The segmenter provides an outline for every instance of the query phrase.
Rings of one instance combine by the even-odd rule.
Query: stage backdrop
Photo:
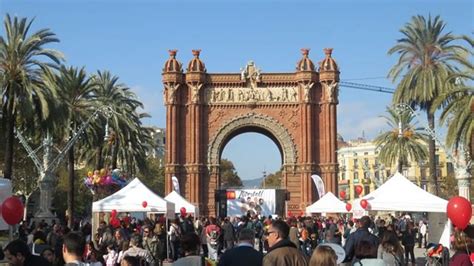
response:
[[[259,214],[265,216],[275,214],[276,208],[276,189],[246,189],[242,190],[227,190],[227,216],[241,216],[247,214],[249,211],[253,214]]]

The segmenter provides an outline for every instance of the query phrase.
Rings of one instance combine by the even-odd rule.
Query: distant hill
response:
[[[258,188],[256,189],[261,188],[260,186],[262,182],[263,178],[258,178],[256,179],[242,180],[243,186],[244,188],[249,189]]]

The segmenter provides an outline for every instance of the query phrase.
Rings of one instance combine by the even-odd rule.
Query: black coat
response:
[[[358,246],[360,241],[364,240],[369,241],[377,250],[378,244],[379,246],[379,241],[378,237],[372,234],[368,231],[368,228],[358,228],[354,233],[350,234],[345,244],[344,248],[346,253],[346,257],[344,261],[344,262],[348,262],[352,261],[355,257],[355,250],[356,246]]]
[[[254,248],[246,246],[238,246],[226,251],[221,257],[219,261],[218,266],[239,266],[243,265],[250,266],[262,266],[263,257],[262,253],[258,252]]]

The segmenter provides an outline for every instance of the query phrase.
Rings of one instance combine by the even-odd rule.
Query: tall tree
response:
[[[53,92],[48,88],[42,85],[42,81],[41,76],[44,70],[57,66],[63,58],[62,53],[44,47],[50,43],[59,42],[54,33],[47,29],[42,29],[30,35],[30,28],[33,20],[28,21],[27,18],[20,18],[14,17],[13,21],[7,13],[4,20],[5,36],[0,36],[0,90],[2,105],[2,124],[5,134],[4,177],[8,179],[12,178],[13,160],[14,129],[18,122],[17,118],[28,119],[34,116],[44,119],[49,115],[48,100]]]
[[[262,180],[262,182],[261,187],[268,188],[280,188],[281,186],[282,173],[282,169],[281,169],[277,171],[277,172],[269,174],[270,175],[266,176],[264,180]]]
[[[399,55],[399,60],[391,69],[388,75],[394,82],[399,80],[396,91],[393,98],[394,103],[405,103],[418,107],[426,112],[428,124],[431,131],[435,132],[435,114],[432,108],[434,99],[439,95],[446,91],[450,90],[451,84],[445,82],[448,76],[457,71],[457,64],[468,65],[467,58],[468,53],[467,49],[460,45],[455,44],[454,40],[459,39],[450,32],[446,33],[444,31],[446,25],[439,16],[426,18],[420,15],[414,17],[399,31],[403,34],[403,38],[399,39],[396,45],[389,50],[387,54],[391,55],[395,53]],[[439,189],[436,173],[435,156],[435,142],[432,138],[428,141],[429,155],[430,190],[438,195]]]
[[[232,162],[226,159],[221,159],[220,164],[221,188],[222,187],[242,187],[242,182]]]
[[[51,87],[55,87],[61,93],[58,93],[58,99],[61,104],[60,112],[62,113],[65,131],[64,139],[67,141],[73,138],[77,132],[76,132],[82,125],[95,111],[94,98],[94,84],[88,76],[84,68],[79,69],[75,67],[69,67],[61,66],[59,73],[54,76],[48,76],[47,82]],[[74,172],[75,160],[74,143],[67,151],[68,175],[68,226],[72,226],[74,214],[75,170]],[[77,133],[82,134],[82,132]]]
[[[408,162],[413,161],[418,162],[426,160],[428,156],[426,148],[426,143],[428,136],[423,132],[421,128],[415,128],[412,123],[414,116],[409,110],[395,110],[388,107],[387,111],[389,115],[385,117],[390,128],[390,130],[377,136],[375,140],[375,144],[380,152],[378,157],[381,162],[388,167],[390,167],[396,164],[398,172],[403,173],[403,167],[408,166]]]

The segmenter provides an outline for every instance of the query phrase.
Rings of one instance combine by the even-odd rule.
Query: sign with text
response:
[[[245,215],[249,212],[252,214],[258,214],[266,216],[273,214],[275,214],[276,196],[276,189],[244,189],[242,190],[227,190],[227,216],[240,216]]]

